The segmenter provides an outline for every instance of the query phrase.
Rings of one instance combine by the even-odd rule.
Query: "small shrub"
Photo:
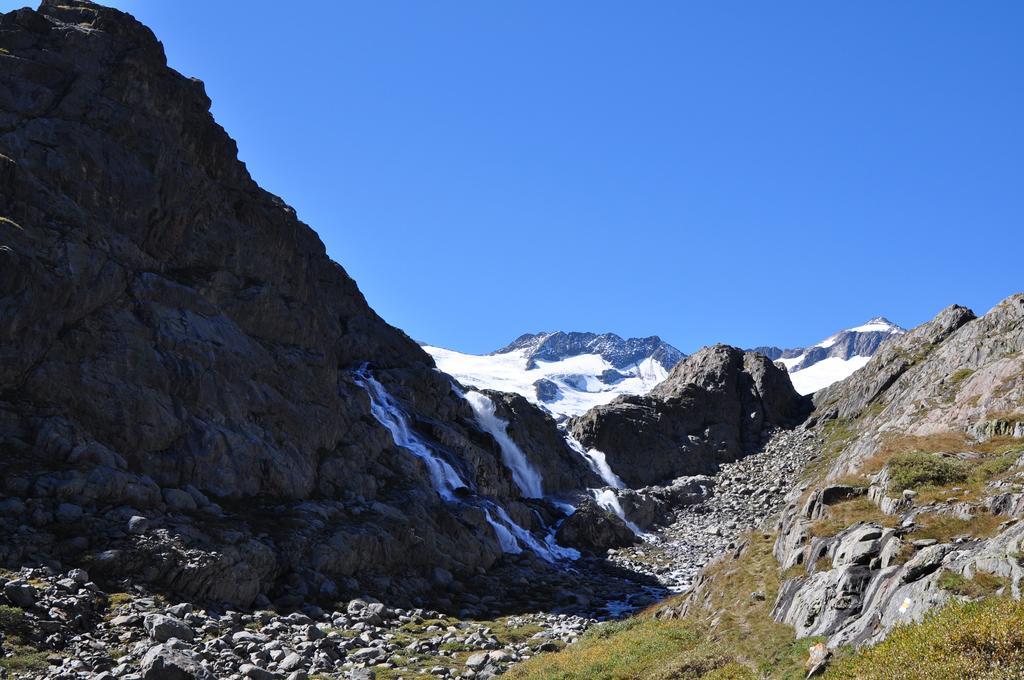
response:
[[[1020,452],[1016,452],[981,461],[972,469],[971,478],[978,481],[986,481],[1001,475],[1010,469],[1020,456]]]
[[[14,634],[20,631],[24,625],[25,615],[23,610],[17,607],[12,606],[0,605],[0,631],[6,634]]]
[[[890,477],[889,491],[897,492],[907,489],[915,489],[925,486],[945,486],[964,481],[968,478],[969,467],[964,463],[921,452],[915,452],[895,455],[889,463]]]
[[[949,379],[949,384],[954,387],[957,386],[976,372],[972,369],[962,368],[964,369],[959,369],[952,374]]]

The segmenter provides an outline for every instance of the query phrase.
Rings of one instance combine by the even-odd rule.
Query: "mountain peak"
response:
[[[882,316],[877,316],[858,326],[840,331],[838,335],[842,333],[868,333],[877,332],[901,334],[906,330]]]
[[[586,354],[596,354],[618,369],[628,368],[652,357],[667,371],[684,358],[684,354],[655,335],[641,338],[624,338],[614,333],[606,333],[554,331],[520,335],[514,342],[491,353],[496,355],[525,350],[528,369],[536,368],[538,361],[554,362]]]
[[[614,333],[544,331],[523,334],[507,345],[486,355],[470,355],[432,346],[423,346],[433,356],[438,367],[466,385],[519,394],[543,406],[557,417],[579,414],[600,403],[606,403],[620,394],[644,394],[660,382],[685,355],[659,337],[624,338]]]
[[[867,363],[882,343],[890,337],[905,334],[904,329],[883,316],[876,316],[857,326],[841,330],[809,347],[785,349],[771,346],[753,348],[755,352],[761,353],[785,367],[789,372],[795,388],[803,394],[809,394],[844,379]]]

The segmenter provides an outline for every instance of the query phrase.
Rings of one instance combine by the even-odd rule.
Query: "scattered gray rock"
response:
[[[190,642],[195,636],[193,629],[186,623],[172,616],[160,614],[149,614],[144,617],[144,627],[152,639],[158,642],[165,642],[173,638]]]

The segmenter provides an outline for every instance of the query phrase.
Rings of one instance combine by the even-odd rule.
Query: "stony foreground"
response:
[[[724,467],[714,479],[714,494],[705,502],[677,509],[669,526],[648,533],[638,546],[610,551],[607,561],[587,557],[566,570],[533,583],[521,575],[535,566],[528,555],[509,565],[503,576],[519,587],[521,612],[485,620],[452,617],[428,608],[394,608],[368,597],[355,599],[329,610],[309,604],[288,613],[260,610],[243,612],[169,601],[163,596],[128,586],[126,592],[106,593],[80,568],[62,574],[50,568],[26,569],[3,577],[5,664],[14,676],[61,678],[91,677],[158,680],[185,678],[287,678],[295,680],[311,676],[366,678],[408,677],[425,674],[440,677],[490,678],[501,674],[513,663],[575,643],[588,628],[609,617],[623,616],[677,591],[687,590],[700,567],[732,546],[740,533],[775,516],[781,504],[787,480],[817,455],[817,440],[809,431],[777,431],[763,451]],[[560,595],[550,597],[545,608],[537,598],[545,588]],[[452,595],[459,602],[482,601],[477,594]]]

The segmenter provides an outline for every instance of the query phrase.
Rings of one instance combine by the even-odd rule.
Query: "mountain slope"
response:
[[[1020,622],[1024,609],[1020,602],[1024,577],[1024,472],[1024,294],[1009,297],[982,317],[954,304],[931,321],[884,343],[864,368],[814,396],[815,410],[799,430],[774,436],[766,450],[792,448],[794,435],[813,448],[803,467],[788,475],[786,502],[781,512],[742,535],[702,571],[693,590],[623,624],[616,624],[557,655],[536,657],[510,673],[513,678],[591,677],[613,668],[632,677],[905,678],[1019,677],[1022,668]],[[738,493],[758,499],[766,483],[753,465],[739,479]],[[711,526],[708,533],[719,537],[722,526]],[[716,479],[716,496],[727,480]]]
[[[471,355],[428,345],[423,348],[432,355],[438,367],[464,384],[492,390],[516,393],[545,408],[557,417],[577,415],[596,405],[609,402],[620,394],[644,394],[660,382],[684,355],[657,337],[624,339],[614,334],[572,333],[555,332],[523,335],[508,345],[488,355]]]
[[[780,363],[789,371],[794,386],[800,394],[810,394],[846,378],[855,371],[863,367],[878,350],[882,342],[889,338],[903,334],[905,330],[882,317],[876,317],[858,326],[840,331],[809,347],[796,349],[783,349],[772,346],[757,347],[752,350]]]
[[[391,587],[404,595],[430,586],[424,579],[389,582],[391,573],[431,574],[435,568],[471,575],[538,539],[556,514],[541,500],[526,505],[498,441],[481,426],[478,414],[415,342],[375,314],[343,267],[329,259],[319,238],[282,200],[259,188],[237,157],[236,144],[213,119],[203,85],[168,68],[162,47],[150,30],[125,13],[79,0],[44,1],[37,12],[24,8],[0,16],[0,379],[0,453],[5,466],[3,496],[35,518],[29,527],[6,521],[0,531],[0,561],[18,564],[36,554],[57,560],[96,561],[95,574],[138,575],[184,596],[246,605],[261,597],[300,597]],[[60,507],[73,506],[75,541],[58,541]],[[145,532],[126,531],[133,514],[145,520]]]

